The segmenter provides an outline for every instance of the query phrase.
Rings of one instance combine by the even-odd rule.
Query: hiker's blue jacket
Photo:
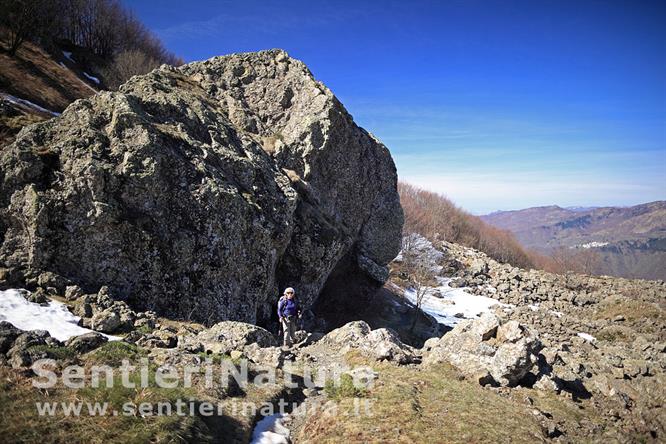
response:
[[[278,304],[278,316],[280,317],[297,316],[299,309],[298,304],[295,299],[282,298]]]

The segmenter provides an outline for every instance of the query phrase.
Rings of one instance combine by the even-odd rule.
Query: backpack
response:
[[[287,298],[283,295],[281,295],[277,303],[277,309],[278,317],[281,317],[281,312],[280,314],[281,308],[281,306],[282,302]]]
[[[287,300],[285,295],[282,295],[279,299],[277,305],[277,309],[278,317],[282,317],[281,315],[282,303]],[[300,305],[296,296],[294,296],[293,300],[296,305],[299,306],[301,306]]]

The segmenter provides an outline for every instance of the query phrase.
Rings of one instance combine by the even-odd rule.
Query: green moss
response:
[[[76,358],[76,353],[73,349],[63,346],[52,346],[44,344],[28,347],[27,350],[30,353],[41,353],[43,352],[47,354],[49,358],[60,360],[72,360]]]
[[[142,357],[146,356],[147,352],[133,344],[120,341],[110,341],[87,355],[87,358],[90,362],[98,364],[104,364],[116,367],[121,365],[123,360],[136,361]]]
[[[365,397],[367,393],[365,389],[354,386],[352,376],[348,374],[342,374],[338,385],[332,380],[327,380],[323,391],[329,399],[339,400],[347,398],[356,398]]]
[[[136,331],[143,334],[149,334],[153,332],[153,329],[151,328],[147,325],[143,325],[137,328],[136,327]]]

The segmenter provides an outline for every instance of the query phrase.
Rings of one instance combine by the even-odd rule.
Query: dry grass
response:
[[[74,100],[90,96],[96,92],[93,88],[78,77],[71,69],[60,66],[50,55],[34,44],[26,42],[19,49],[17,53],[13,58],[4,52],[0,52],[0,90],[10,94],[30,101],[52,111],[60,112]]]
[[[82,402],[108,401],[112,405],[128,401],[141,402],[147,401],[170,400],[183,394],[173,392],[165,393],[158,389],[125,389],[121,387],[110,389],[69,389],[65,387],[58,387],[47,390],[40,390],[32,387],[30,380],[17,371],[4,367],[0,367],[0,433],[4,442],[41,443],[47,441],[53,443],[85,442],[90,443],[161,442],[181,442],[188,439],[197,438],[206,443],[206,434],[202,433],[196,417],[160,416],[147,417],[115,415],[95,416],[83,413],[79,416],[61,414],[38,416],[35,402]]]
[[[623,323],[630,325],[639,333],[656,333],[660,332],[660,326],[666,324],[666,314],[657,304],[633,299],[618,295],[614,295],[605,299],[596,307],[592,317],[595,319],[612,320],[620,316],[624,318]],[[609,339],[620,340],[627,340],[631,337],[624,332],[616,330],[606,330],[604,333]]]
[[[48,117],[46,117],[39,114],[21,114],[10,117],[0,115],[0,146],[11,143],[22,128],[28,125],[42,121]]]
[[[297,442],[312,443],[362,442],[367,443],[417,443],[522,442],[543,441],[541,426],[524,404],[510,402],[493,392],[461,379],[457,371],[448,366],[439,366],[425,371],[387,365],[376,366],[380,377],[368,395],[371,402],[372,416],[354,414],[354,401],[346,398],[340,401],[338,414],[333,415],[322,412],[312,415],[300,431]]]
[[[153,360],[149,374],[149,387],[141,387],[139,369],[130,375],[130,380],[136,384],[136,388],[123,387],[119,373],[115,374],[113,387],[92,387],[90,383],[91,364],[103,364],[116,367],[124,358],[137,365],[139,359],[147,355],[146,351],[135,346],[114,341],[80,357],[78,363],[86,369],[86,387],[79,389],[73,389],[63,386],[60,379],[56,388],[42,390],[32,387],[32,380],[24,372],[0,366],[0,432],[1,442],[42,443],[46,436],[49,443],[83,443],[208,442],[243,443],[248,442],[257,414],[250,409],[239,408],[233,409],[233,405],[253,404],[259,407],[267,402],[271,403],[279,394],[281,389],[277,386],[258,386],[250,384],[236,397],[229,397],[215,388],[208,388],[201,379],[204,375],[194,374],[192,387],[164,388],[157,386],[154,376],[156,365]],[[188,403],[210,402],[214,406],[221,405],[222,413],[211,416],[158,415],[158,405],[168,403],[172,405],[178,400]],[[60,410],[54,415],[38,416],[36,402],[84,402],[80,416],[66,415]],[[152,404],[154,414],[143,416],[137,411],[132,415],[112,414],[113,409],[121,413],[126,402],[132,402],[135,406],[145,402]],[[104,415],[90,415],[86,402],[108,403],[108,413]]]

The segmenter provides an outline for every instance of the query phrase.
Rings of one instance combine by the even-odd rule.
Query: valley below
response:
[[[524,247],[548,255],[562,256],[562,249],[574,256],[577,252],[590,272],[630,278],[666,280],[666,202],[658,201],[629,207],[609,207],[574,209],[567,209],[556,206],[538,207],[514,211],[501,211],[480,217],[486,222],[499,228],[509,230]]]

